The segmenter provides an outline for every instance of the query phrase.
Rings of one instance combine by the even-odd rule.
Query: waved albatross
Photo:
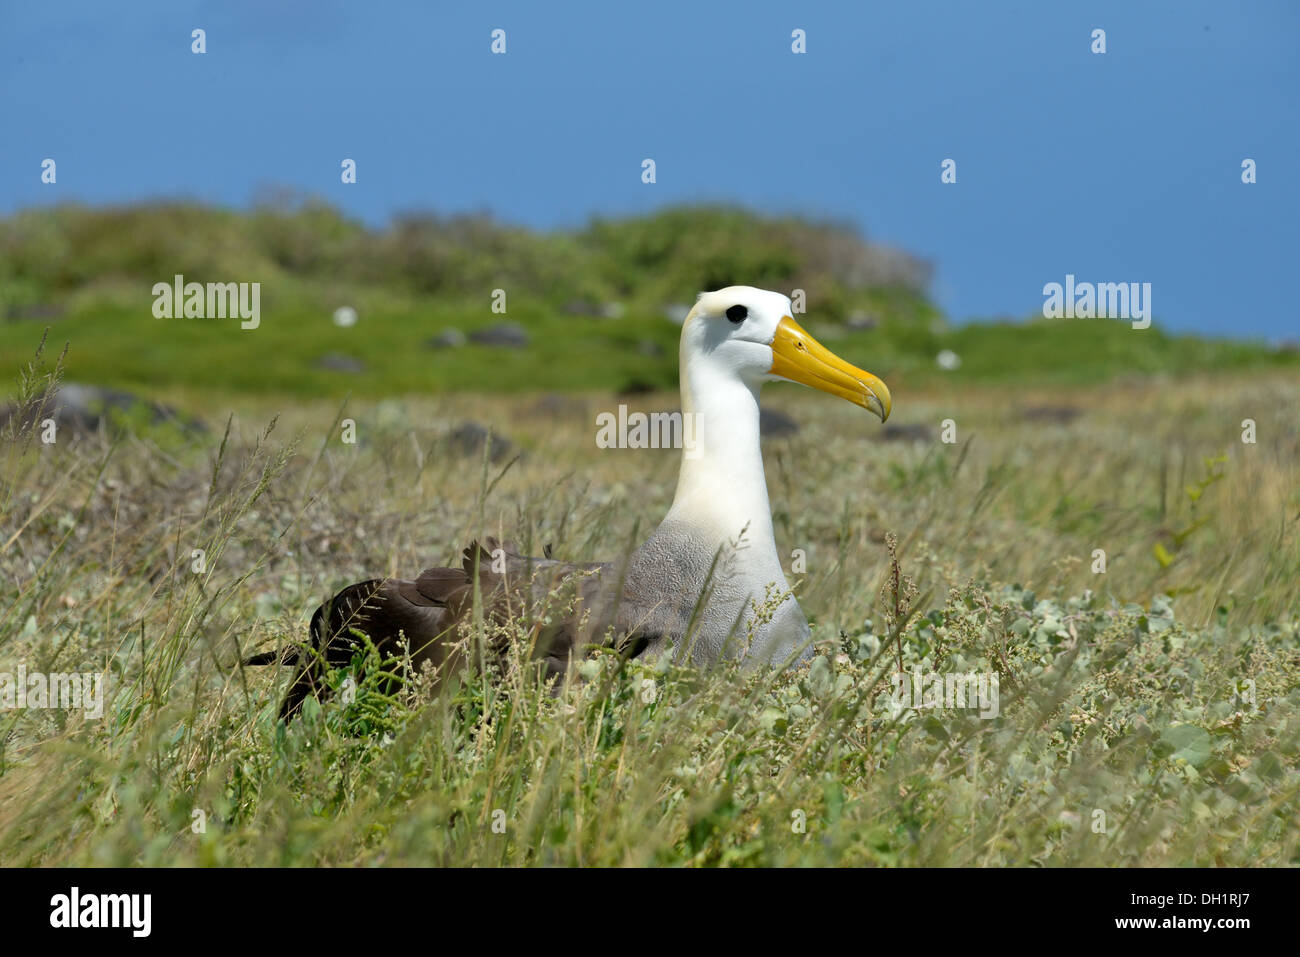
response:
[[[437,679],[479,656],[468,647],[475,628],[475,580],[480,594],[479,620],[501,625],[510,619],[532,621],[533,654],[548,676],[559,676],[593,644],[612,646],[625,655],[657,655],[672,647],[685,660],[706,664],[727,657],[742,657],[746,663],[791,664],[809,654],[809,627],[786,582],[776,548],[761,453],[758,393],[765,381],[788,380],[846,399],[886,420],[891,410],[891,396],[883,381],[830,353],[795,322],[789,297],[744,285],[703,293],[683,323],[679,353],[682,414],[695,417],[695,442],[683,451],[676,493],[668,514],[648,540],[623,560],[609,563],[571,563],[524,556],[492,539],[466,547],[461,568],[428,568],[415,579],[373,579],[345,587],[313,614],[308,649],[253,656],[246,664],[297,664],[295,676],[279,712],[284,719],[295,715],[308,695],[322,694],[324,665],[347,666],[358,643],[353,630],[366,634],[382,655],[436,669]],[[486,654],[503,655],[505,637],[487,640]]]

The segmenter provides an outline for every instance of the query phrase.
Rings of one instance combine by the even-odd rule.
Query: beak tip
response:
[[[868,390],[868,399],[867,406],[869,410],[877,415],[883,424],[888,420],[892,410],[892,400],[887,396],[883,398],[873,390]]]

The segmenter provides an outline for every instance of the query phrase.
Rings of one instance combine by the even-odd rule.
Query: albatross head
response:
[[[848,363],[820,344],[793,319],[791,300],[783,294],[747,286],[734,286],[702,294],[683,325],[680,358],[684,374],[707,381],[738,380],[754,391],[765,381],[785,380],[799,383],[848,400],[876,414],[883,422],[891,412],[890,391],[878,377]]]

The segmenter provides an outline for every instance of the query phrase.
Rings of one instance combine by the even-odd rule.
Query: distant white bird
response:
[[[961,365],[962,360],[958,354],[953,351],[945,348],[936,355],[936,364],[942,369],[946,371],[952,371],[958,369]]]
[[[358,317],[356,310],[349,306],[342,306],[335,310],[333,314],[333,321],[336,326],[343,328],[347,328],[356,324]]]

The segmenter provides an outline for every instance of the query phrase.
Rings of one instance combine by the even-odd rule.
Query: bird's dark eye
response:
[[[730,307],[726,310],[726,315],[729,320],[737,324],[743,322],[747,317],[747,306],[737,304]]]

